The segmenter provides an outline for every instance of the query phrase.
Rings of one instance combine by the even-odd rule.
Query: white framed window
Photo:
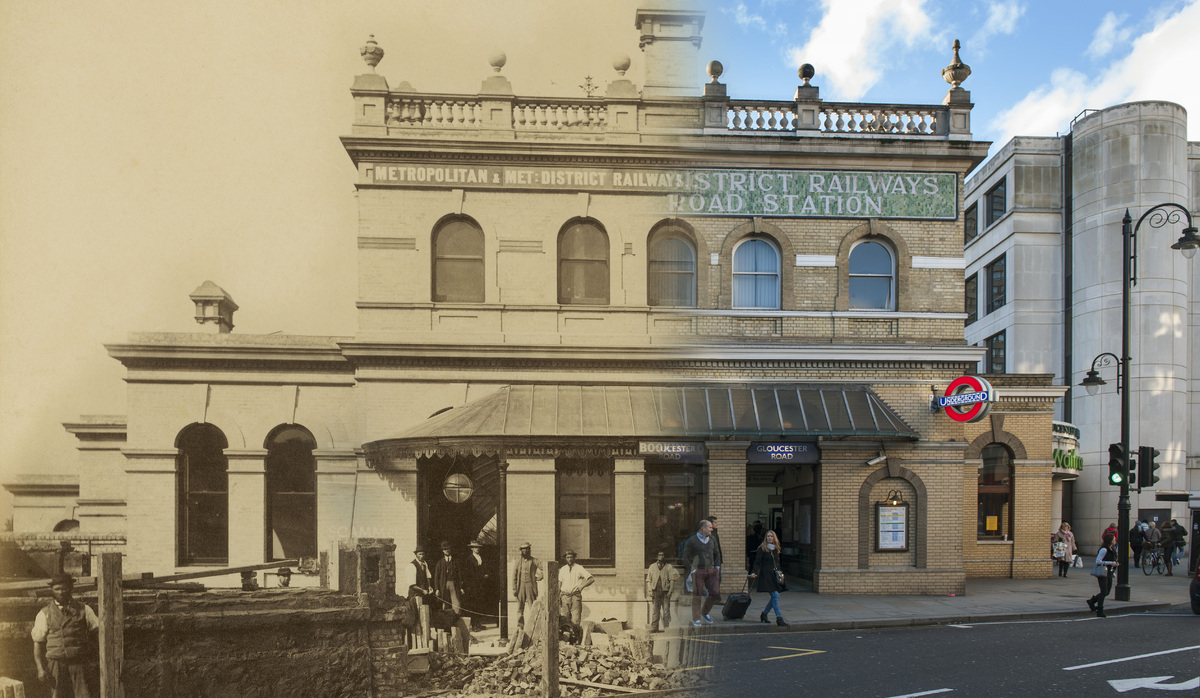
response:
[[[750,238],[740,242],[733,251],[732,304],[733,308],[753,309],[777,309],[781,308],[780,291],[780,252],[770,241],[760,238]]]
[[[849,307],[853,310],[895,310],[895,275],[894,256],[889,248],[880,242],[872,241],[865,241],[857,243],[850,253],[848,262],[849,284]]]

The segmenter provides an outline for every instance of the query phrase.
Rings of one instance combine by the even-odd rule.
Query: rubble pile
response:
[[[662,690],[684,688],[695,685],[699,679],[691,674],[668,670],[664,665],[650,662],[649,647],[635,647],[646,644],[631,639],[606,648],[560,645],[560,665],[561,694],[565,697],[596,698],[611,692],[603,688],[609,686],[650,690]],[[436,667],[432,665],[425,681],[458,691],[460,696],[539,695],[542,675],[542,651],[539,645],[515,653],[492,657],[451,655],[439,656]]]

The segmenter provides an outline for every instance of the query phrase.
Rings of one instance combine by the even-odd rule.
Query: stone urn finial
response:
[[[370,35],[365,45],[360,48],[360,54],[366,64],[370,67],[373,72],[384,56],[385,52],[374,39],[374,34]]]
[[[942,70],[942,75],[946,82],[952,85],[953,89],[960,87],[961,83],[967,79],[971,73],[970,67],[962,62],[960,58],[959,53],[961,46],[960,42],[957,38],[953,44],[953,62],[948,66]]]
[[[496,50],[489,57],[489,64],[493,67],[494,72],[499,73],[506,63],[507,59],[506,54],[502,51]]]
[[[613,59],[612,65],[614,69],[620,77],[624,77],[626,72],[631,65],[631,58],[626,54],[620,54]]]
[[[723,73],[723,64],[716,60],[712,60],[707,64],[706,69],[707,74],[711,79],[711,84],[719,84],[719,78]]]
[[[798,75],[802,81],[802,85],[806,87],[810,86],[810,81],[815,75],[815,69],[811,64],[805,63],[800,66],[798,70]]]

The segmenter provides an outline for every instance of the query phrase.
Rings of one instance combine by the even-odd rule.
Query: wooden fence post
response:
[[[124,645],[123,634],[124,622],[122,584],[122,557],[120,553],[101,553],[99,574],[97,579],[100,659],[101,698],[124,698],[123,665],[123,653]]]
[[[560,698],[559,669],[559,627],[560,605],[559,564],[552,560],[545,563],[546,593],[545,615],[546,619],[544,650],[544,664],[542,692],[544,698]]]

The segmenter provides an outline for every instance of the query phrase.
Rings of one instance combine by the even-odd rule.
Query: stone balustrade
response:
[[[972,105],[966,100],[951,100],[948,104],[922,105],[824,102],[818,98],[785,101],[728,99],[722,95],[662,102],[643,99],[636,91],[616,97],[544,98],[482,93],[474,95],[435,94],[406,91],[354,91],[360,102],[360,115],[355,125],[387,134],[413,129],[469,131],[568,132],[597,134],[660,131],[664,113],[676,124],[703,124],[703,132],[709,136],[724,130],[732,135],[749,134],[814,137],[837,136],[918,137],[922,139],[970,139],[969,114]],[[386,106],[381,111],[370,108],[382,101]],[[677,130],[684,135],[690,128],[682,125]]]
[[[936,105],[865,104],[821,102],[818,109],[817,132],[829,134],[865,134],[934,136],[945,135],[947,106]],[[727,128],[731,131],[741,131],[791,133],[797,130],[796,102],[730,100],[727,109]]]

